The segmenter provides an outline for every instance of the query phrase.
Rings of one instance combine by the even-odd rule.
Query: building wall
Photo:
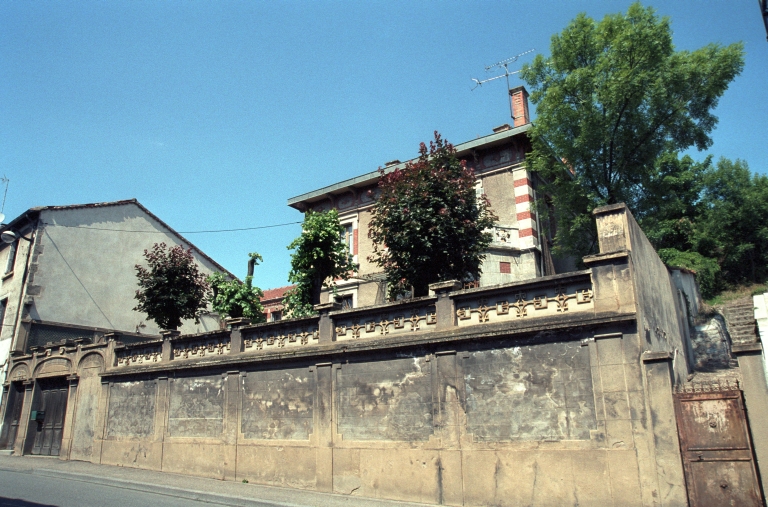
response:
[[[28,308],[29,319],[158,335],[160,329],[143,314],[132,310],[136,304],[134,297],[137,288],[135,264],[144,264],[143,251],[152,247],[154,243],[164,242],[171,247],[181,243],[178,239],[134,204],[65,210],[43,211],[40,218],[43,223],[38,230],[33,261],[30,272],[28,292],[34,301]],[[211,318],[204,318],[199,325],[186,320],[180,329],[182,333],[199,332],[219,328],[217,322]],[[218,270],[212,263],[193,251],[201,272],[207,275]]]

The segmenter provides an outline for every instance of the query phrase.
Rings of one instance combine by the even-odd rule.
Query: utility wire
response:
[[[212,233],[232,232],[254,230],[281,227],[303,223],[301,221],[287,223],[270,225],[244,228],[213,230],[187,231],[177,231],[178,234],[189,234]],[[92,227],[65,225],[50,223],[44,223],[44,225],[49,225],[59,227],[78,228],[82,229],[106,231],[119,232],[148,233],[167,234],[172,231],[131,230],[116,229]]]

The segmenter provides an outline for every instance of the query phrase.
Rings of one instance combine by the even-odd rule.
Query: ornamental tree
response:
[[[712,145],[710,134],[718,121],[712,112],[731,81],[741,72],[744,64],[743,45],[739,43],[723,46],[711,44],[694,51],[675,51],[669,18],[659,18],[652,9],[635,3],[623,14],[608,15],[598,22],[581,13],[561,33],[552,36],[549,57],[537,55],[532,64],[523,66],[521,76],[532,91],[530,97],[536,106],[537,118],[531,131],[532,151],[527,157],[528,168],[539,172],[549,184],[543,190],[552,197],[552,208],[558,225],[554,250],[581,256],[596,249],[596,231],[590,211],[602,205],[625,202],[639,220],[644,218],[643,197],[662,175],[657,162],[663,154],[683,151],[693,146],[702,150]]]
[[[182,319],[194,319],[198,323],[200,313],[206,309],[210,293],[210,287],[204,275],[200,273],[190,248],[186,250],[178,245],[168,249],[165,243],[156,244],[149,250],[144,250],[147,268],[139,264],[135,265],[139,288],[136,292],[135,299],[139,302],[133,310],[145,313],[149,319],[155,321],[161,329],[176,330],[182,323]]]
[[[297,286],[288,292],[284,300],[285,309],[293,318],[314,314],[313,305],[319,304],[322,288],[331,286],[334,279],[348,279],[351,272],[358,268],[352,261],[349,249],[343,240],[344,230],[339,221],[338,211],[334,210],[326,212],[315,212],[310,210],[306,212],[302,227],[302,233],[287,248],[295,251],[291,255],[291,270],[289,274],[289,281]]]
[[[212,309],[220,315],[232,318],[247,318],[256,323],[265,321],[263,313],[264,309],[260,302],[264,292],[258,287],[252,285],[254,267],[264,258],[259,254],[255,252],[249,254],[248,271],[243,283],[220,272],[215,273],[206,278],[213,290]]]
[[[390,299],[405,293],[413,288],[413,296],[427,295],[429,284],[441,281],[475,279],[480,275],[484,252],[492,241],[491,229],[496,218],[486,197],[477,195],[475,188],[476,178],[473,170],[457,158],[455,148],[436,132],[428,147],[421,142],[418,159],[387,174],[382,168],[379,183],[380,194],[374,207],[368,235],[373,241],[373,253],[368,259],[385,270]]]

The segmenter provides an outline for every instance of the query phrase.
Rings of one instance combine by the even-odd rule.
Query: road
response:
[[[148,491],[141,491],[131,488],[85,482],[76,479],[47,476],[40,473],[20,472],[5,470],[0,470],[0,507],[143,507],[147,506],[158,507],[192,507],[218,505],[233,505],[230,501],[222,497],[218,501],[209,498],[201,501]],[[288,504],[263,502],[256,500],[253,504],[267,507],[278,506],[283,507]]]

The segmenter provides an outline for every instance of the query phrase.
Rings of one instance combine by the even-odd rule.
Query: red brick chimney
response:
[[[514,127],[518,127],[530,123],[530,120],[528,104],[528,93],[523,86],[519,86],[510,90],[509,90],[512,114],[513,115]]]

